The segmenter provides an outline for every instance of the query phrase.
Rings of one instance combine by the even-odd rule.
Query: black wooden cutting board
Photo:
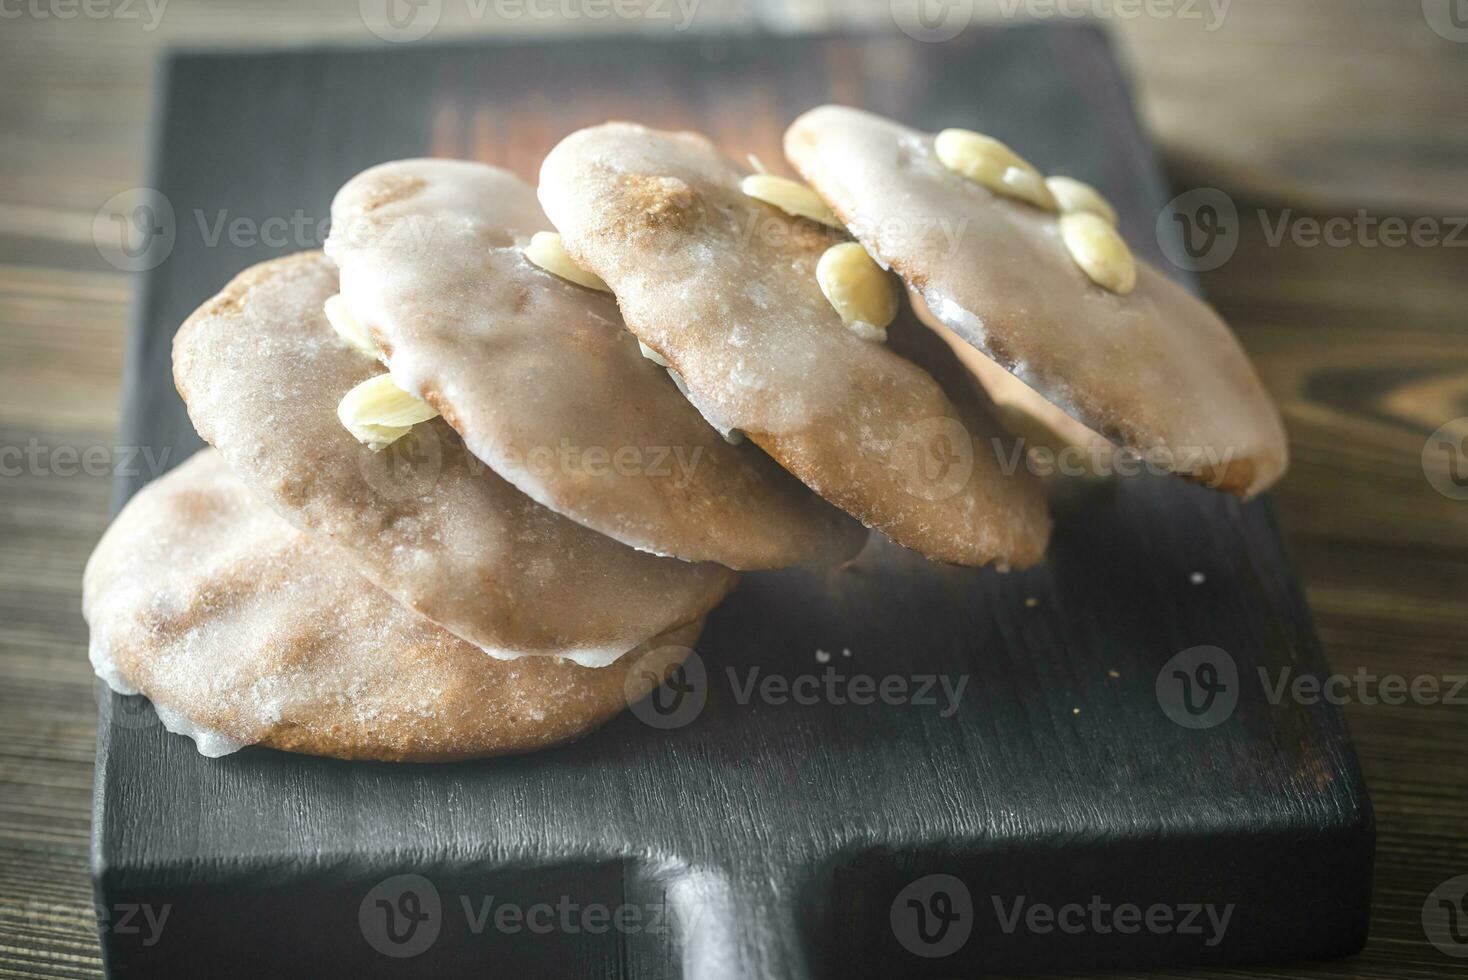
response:
[[[940,567],[879,541],[847,570],[753,575],[714,616],[681,685],[576,745],[526,757],[440,767],[342,763],[253,749],[212,761],[161,728],[142,699],[107,697],[99,736],[93,863],[108,968],[115,976],[463,975],[735,978],[961,975],[1038,968],[1279,960],[1349,954],[1364,941],[1374,836],[1371,812],[1342,720],[1330,706],[1273,698],[1261,679],[1321,674],[1320,650],[1266,501],[1247,504],[1163,477],[1071,487],[1056,498],[1057,533],[1044,566],[1012,575]],[[1154,219],[1168,198],[1104,35],[1089,29],[1048,27],[969,32],[947,44],[888,38],[630,40],[172,56],[162,76],[154,185],[172,209],[173,246],[145,255],[129,351],[124,442],[180,462],[197,443],[170,380],[169,342],[180,320],[238,271],[259,260],[319,244],[331,195],[352,173],[381,160],[423,154],[476,157],[534,176],[543,151],[575,127],[617,117],[704,130],[731,150],[779,162],[779,132],[800,110],[827,100],[862,105],[929,129],[962,124],[1001,135],[1044,168],[1095,182],[1118,205],[1129,240],[1160,262]],[[119,484],[119,503],[153,474],[145,464]],[[167,227],[157,207],[133,217]]]

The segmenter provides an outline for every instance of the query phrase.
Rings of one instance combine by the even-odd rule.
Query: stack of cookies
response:
[[[336,195],[327,247],[247,269],[185,322],[174,340],[174,381],[207,448],[135,496],[102,539],[86,570],[84,597],[94,668],[116,691],[147,694],[164,723],[213,756],[250,744],[344,758],[437,761],[533,750],[582,735],[649,691],[679,664],[740,572],[843,563],[861,551],[870,528],[939,562],[1024,567],[1042,560],[1050,527],[1042,483],[1016,459],[1003,417],[1140,455],[1208,485],[1249,496],[1279,478],[1287,455],[1278,417],[1233,337],[1212,311],[1130,254],[1101,195],[1076,181],[1044,177],[998,140],[954,129],[932,137],[856,110],[825,106],[800,117],[786,135],[786,153],[806,184],[735,164],[702,137],[613,122],[569,135],[544,161],[538,191],[508,172],[476,163],[421,159],[384,164],[356,176]]]

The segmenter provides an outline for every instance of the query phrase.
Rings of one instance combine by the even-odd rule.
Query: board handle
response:
[[[810,943],[800,925],[805,919],[796,890],[782,875],[758,866],[732,869],[684,866],[660,868],[655,874],[668,906],[675,943],[672,952],[681,967],[673,973],[682,980],[741,980],[755,978],[774,980],[812,980]]]

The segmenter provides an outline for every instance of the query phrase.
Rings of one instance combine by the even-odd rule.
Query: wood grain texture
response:
[[[1463,670],[1468,510],[1428,487],[1418,458],[1428,432],[1468,410],[1468,359],[1463,356],[1461,311],[1468,303],[1460,252],[1439,248],[1271,248],[1258,233],[1246,234],[1232,263],[1203,277],[1207,291],[1237,329],[1286,412],[1296,464],[1274,499],[1334,668],[1438,676]],[[319,38],[370,44],[351,3],[177,3],[154,32],[119,19],[21,17],[0,29],[0,163],[0,446],[113,446],[128,279],[101,259],[91,239],[92,216],[106,197],[144,181],[143,152],[152,54],[162,42],[244,43]],[[1144,110],[1178,187],[1221,185],[1243,206],[1321,218],[1369,206],[1378,214],[1447,216],[1464,210],[1461,163],[1468,132],[1450,121],[1468,50],[1428,33],[1417,3],[1237,0],[1222,29],[1211,34],[1176,18],[1112,22],[1137,81]],[[82,562],[105,521],[108,475],[64,475],[0,478],[0,881],[0,976],[94,976],[99,967],[85,869],[93,735],[93,696],[76,596]],[[1207,971],[1214,976],[1436,977],[1463,973],[1421,934],[1421,903],[1436,883],[1468,870],[1468,793],[1455,748],[1468,742],[1468,716],[1460,706],[1350,704],[1346,709],[1377,809],[1379,844],[1372,939],[1365,953],[1348,961],[1297,969]],[[847,13],[816,2],[735,11],[706,0],[700,30],[758,20],[779,30],[854,22],[885,27],[886,4]],[[448,3],[442,36],[605,27],[591,22],[501,24],[468,20]]]

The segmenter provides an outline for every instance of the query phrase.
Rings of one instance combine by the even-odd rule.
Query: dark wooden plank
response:
[[[660,732],[629,714],[584,743],[529,758],[440,768],[352,765],[255,750],[205,761],[125,699],[108,700],[99,752],[94,870],[100,903],[172,909],[162,934],[105,932],[103,944],[115,974],[175,967],[230,972],[446,973],[491,963],[536,974],[659,976],[707,977],[946,973],[1042,966],[1210,962],[1339,955],[1363,941],[1371,863],[1371,812],[1338,714],[1327,705],[1269,704],[1254,669],[1321,670],[1313,631],[1266,504],[1244,505],[1171,480],[1143,477],[1059,501],[1057,537],[1045,568],[1008,575],[941,568],[880,544],[843,572],[756,575],[716,614],[700,647],[708,704],[690,725]],[[1091,178],[1117,202],[1133,242],[1153,244],[1151,219],[1166,198],[1102,37],[1090,30],[986,31],[942,47],[890,40],[646,42],[180,57],[171,61],[155,180],[179,219],[174,253],[145,281],[130,347],[125,441],[183,452],[195,443],[167,377],[168,340],[176,323],[239,267],[314,241],[207,244],[198,219],[322,218],[336,185],[369,162],[425,152],[479,156],[531,175],[543,149],[575,126],[613,116],[706,129],[730,147],[776,162],[779,128],[802,107],[832,98],[868,105],[922,125],[969,124],[1007,136],[1042,166]],[[1180,933],[1002,932],[991,902],[1087,903],[1093,894],[1114,903],[1232,905],[1230,925],[1216,946]],[[967,683],[956,712],[920,705],[740,701],[752,671],[788,679],[835,671]],[[1205,643],[1228,650],[1244,681],[1228,722],[1200,731],[1173,724],[1160,708],[1155,682],[1172,655]],[[903,947],[888,918],[904,887],[935,872],[958,876],[972,899],[971,938],[950,958],[922,959]],[[474,931],[459,902],[629,905],[668,919],[670,929]],[[431,878],[441,901],[438,941],[412,959],[386,959],[372,945],[375,885],[407,871]]]

